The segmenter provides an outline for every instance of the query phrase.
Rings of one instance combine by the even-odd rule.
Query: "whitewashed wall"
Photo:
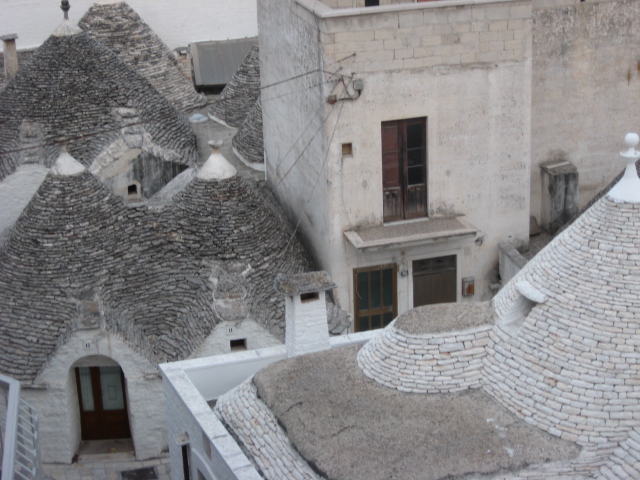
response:
[[[263,368],[286,357],[286,345],[276,347],[162,364],[159,367],[163,375],[164,401],[166,410],[166,420],[172,475],[173,480],[184,480],[181,446],[176,441],[180,439],[188,442],[191,477],[196,479],[198,470],[206,480],[255,480],[261,478],[227,430],[217,418],[207,402],[231,390]],[[369,331],[330,338],[331,348],[365,343],[381,331]]]
[[[129,348],[122,340],[99,329],[77,331],[67,343],[61,347],[44,371],[34,382],[40,388],[22,388],[23,398],[40,413],[40,443],[43,462],[70,463],[80,443],[80,418],[74,368],[78,366],[98,366],[119,365],[124,373],[130,426],[137,459],[146,459],[159,456],[167,446],[162,399],[162,385],[157,367]]]
[[[182,0],[178,2],[167,0],[127,0],[129,4],[171,49],[199,41],[232,39],[257,36],[256,0]],[[52,32],[63,19],[59,0],[0,0],[0,35],[16,32],[19,36],[17,43],[19,49],[35,47],[41,44]],[[71,0],[70,21],[77,22],[93,3],[98,3],[91,0]]]

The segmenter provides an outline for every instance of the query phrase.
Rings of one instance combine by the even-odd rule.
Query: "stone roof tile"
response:
[[[211,107],[209,111],[210,118],[219,122],[236,128],[241,127],[245,119],[256,102],[260,94],[260,80],[259,47],[257,42],[252,48],[221,93],[219,98]]]
[[[76,329],[87,327],[83,307],[88,300],[100,304],[99,323],[92,328],[102,327],[120,337],[151,361],[156,363],[187,358],[208,335],[221,317],[214,301],[229,289],[246,291],[247,315],[280,339],[284,337],[284,299],[272,289],[276,273],[294,274],[313,269],[313,264],[293,233],[293,228],[239,176],[220,181],[195,178],[163,208],[147,208],[145,204],[127,206],[88,171],[70,175],[49,174],[14,226],[0,256],[0,371],[23,381],[32,381],[48,360]]]
[[[107,4],[94,4],[85,14],[79,22],[80,27],[114,52],[123,61],[146,79],[180,111],[184,111],[206,105],[206,98],[196,92],[194,86],[179,71],[175,59],[167,46],[125,1]]]
[[[259,96],[256,102],[249,112],[237,133],[232,140],[232,145],[235,153],[247,163],[264,164],[264,146],[263,135],[262,106],[261,97]]]
[[[20,164],[32,162],[50,167],[57,157],[60,143],[66,143],[70,154],[86,167],[121,136],[121,130],[132,126],[123,124],[117,112],[124,107],[133,108],[151,139],[155,157],[185,164],[195,164],[197,157],[195,137],[190,126],[164,98],[144,79],[125,64],[110,50],[83,32],[67,36],[50,36],[25,65],[21,66],[15,77],[0,94],[0,180],[13,172]]]

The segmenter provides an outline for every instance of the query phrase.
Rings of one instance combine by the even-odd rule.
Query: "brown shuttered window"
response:
[[[381,128],[382,154],[383,192],[383,209],[385,222],[422,217],[427,216],[427,117],[418,118],[383,122]]]

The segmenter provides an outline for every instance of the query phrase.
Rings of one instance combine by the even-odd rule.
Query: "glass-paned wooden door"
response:
[[[397,316],[397,266],[393,264],[384,265],[354,270],[355,331],[365,331],[385,327]]]
[[[90,440],[126,438],[131,437],[129,424],[124,383],[124,376],[120,367],[114,366],[107,367],[79,367],[75,369],[78,390],[81,419],[82,440]]]

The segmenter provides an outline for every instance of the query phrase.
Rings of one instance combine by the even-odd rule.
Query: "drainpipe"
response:
[[[5,73],[5,84],[8,84],[15,75],[18,69],[18,60],[15,40],[19,37],[16,33],[0,36],[0,38],[3,42],[4,67]]]

